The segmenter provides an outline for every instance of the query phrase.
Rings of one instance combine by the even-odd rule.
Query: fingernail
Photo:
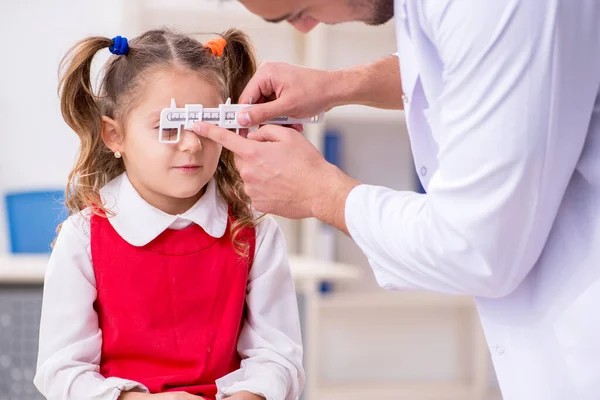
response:
[[[203,132],[205,129],[204,124],[200,122],[197,122],[193,124],[192,129],[195,133],[199,134]]]
[[[246,112],[239,112],[237,118],[238,123],[243,126],[249,126],[251,123],[251,121],[248,113]]]

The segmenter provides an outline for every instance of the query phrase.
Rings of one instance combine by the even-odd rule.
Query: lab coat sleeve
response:
[[[99,362],[101,353],[102,333],[98,324],[98,318],[93,306],[96,296],[95,278],[90,256],[89,215],[78,214],[69,218],[63,225],[49,261],[45,277],[40,329],[38,362],[34,384],[43,396],[50,400],[116,400],[122,391],[136,391],[147,392],[146,388],[137,382],[113,377],[106,379],[99,373]]]
[[[216,381],[219,391],[217,398],[222,399],[241,391],[246,391],[262,396],[268,400],[298,400],[304,385],[305,375],[302,363],[302,348],[298,308],[294,285],[287,257],[286,247],[283,235],[273,217],[266,216],[257,227],[255,257],[251,268],[246,298],[247,314],[238,342],[238,351],[242,359],[241,368]]]
[[[438,143],[439,168],[431,178],[426,195],[361,184],[351,191],[346,201],[345,216],[350,235],[369,259],[379,284],[389,289],[420,289],[485,297],[502,297],[514,291],[534,266],[543,248],[586,139],[590,116],[599,84],[587,60],[586,49],[595,48],[596,33],[587,32],[559,9],[573,5],[558,1],[480,0],[428,0],[418,2],[421,32],[430,40],[442,65],[443,91],[426,112],[434,137]],[[591,2],[583,2],[580,6],[591,6]]]

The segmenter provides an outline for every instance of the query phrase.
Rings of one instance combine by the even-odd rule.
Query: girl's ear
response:
[[[114,120],[106,116],[102,116],[102,130],[101,135],[102,139],[105,144],[113,153],[118,151],[121,153],[123,153],[122,145],[123,137],[118,123]]]

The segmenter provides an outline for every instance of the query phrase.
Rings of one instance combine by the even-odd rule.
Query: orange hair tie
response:
[[[212,39],[205,43],[204,46],[209,49],[212,53],[214,55],[218,57],[222,56],[227,43],[225,39],[221,37],[217,37],[219,38]]]

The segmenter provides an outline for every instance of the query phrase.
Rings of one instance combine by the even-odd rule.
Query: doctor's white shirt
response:
[[[397,290],[416,289],[475,296],[504,400],[600,400],[600,0],[395,0],[395,11],[399,57],[406,116],[416,170],[426,191],[426,195],[367,185],[356,186],[347,198],[345,214],[349,233],[368,258],[381,287]]]

